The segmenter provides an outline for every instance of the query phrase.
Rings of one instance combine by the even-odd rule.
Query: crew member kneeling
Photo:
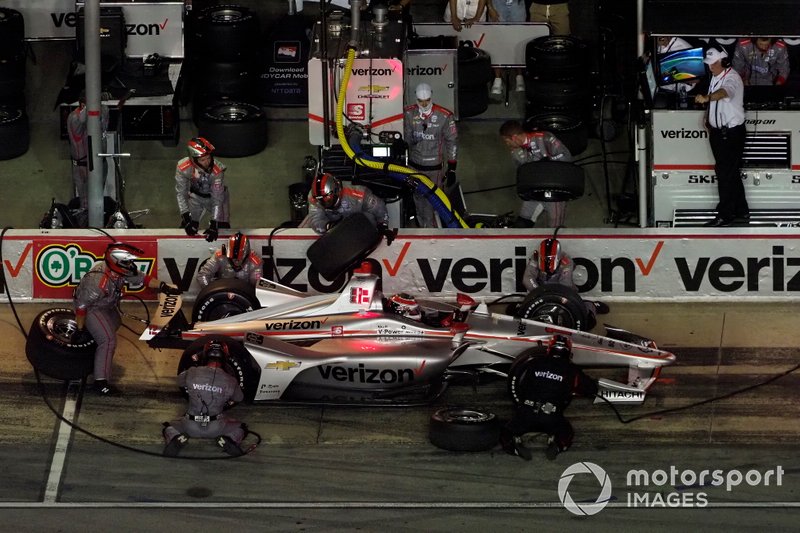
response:
[[[543,432],[549,436],[546,457],[550,460],[554,460],[558,454],[568,449],[573,441],[574,431],[571,425],[564,415],[564,411],[569,404],[573,395],[594,396],[598,390],[597,382],[583,373],[581,369],[571,361],[572,343],[568,337],[561,335],[554,335],[550,340],[547,351],[547,357],[535,357],[530,359],[518,374],[519,378],[514,389],[514,394],[517,405],[513,418],[506,425],[501,432],[500,441],[503,448],[509,454],[519,456],[526,460],[531,460],[531,452],[521,443],[521,435],[530,432]]]
[[[256,253],[252,252],[248,237],[240,232],[237,233],[229,237],[228,246],[224,245],[218,250],[213,253],[211,257],[202,264],[196,276],[196,280],[201,287],[205,287],[214,280],[235,278],[248,282],[255,287],[263,274],[263,261]]]
[[[166,444],[163,454],[174,458],[188,442],[189,437],[216,439],[217,444],[230,456],[240,456],[244,453],[240,446],[245,434],[244,426],[237,420],[228,417],[222,412],[243,400],[243,393],[236,379],[224,370],[223,366],[227,355],[227,347],[219,341],[209,340],[200,355],[199,366],[192,366],[178,375],[178,385],[185,388],[189,399],[188,410],[183,417],[164,424],[163,434]]]

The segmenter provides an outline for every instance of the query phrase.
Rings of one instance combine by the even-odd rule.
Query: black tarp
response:
[[[800,2],[796,0],[644,0],[644,32],[654,35],[738,36],[778,36],[787,37],[800,35]]]

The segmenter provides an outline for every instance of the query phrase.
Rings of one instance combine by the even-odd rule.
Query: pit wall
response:
[[[583,296],[611,301],[756,301],[792,300],[800,289],[800,232],[793,228],[656,229],[613,229],[564,229],[557,235],[565,251],[576,261],[575,280]],[[442,298],[464,293],[489,302],[503,295],[525,292],[520,280],[528,258],[541,240],[552,235],[547,230],[403,230],[390,247],[382,243],[369,258],[382,277],[384,294],[406,291],[418,296]],[[182,288],[190,300],[199,290],[194,278],[199,267],[226,239],[211,244],[199,237],[188,238],[181,232],[146,230],[108,231],[111,238],[91,230],[9,230],[2,238],[3,272],[12,300],[28,302],[70,300],[75,286],[94,261],[100,258],[112,238],[132,244],[144,250],[139,269]],[[344,277],[331,281],[322,278],[306,257],[306,249],[317,237],[311,230],[281,230],[274,235],[271,250],[268,241],[270,229],[244,230],[251,240],[253,250],[265,257],[265,277],[274,279],[271,266],[274,258],[280,282],[310,293],[336,292],[344,285]],[[148,301],[155,298],[148,290],[137,294]]]

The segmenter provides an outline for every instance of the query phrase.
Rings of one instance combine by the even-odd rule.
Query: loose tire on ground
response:
[[[578,330],[587,330],[588,322],[587,311],[583,301],[576,291],[563,285],[555,284],[541,285],[530,292],[516,310],[515,316]]]
[[[429,431],[429,440],[436,447],[450,451],[465,452],[474,452],[490,450],[498,444],[500,429],[499,421],[495,414],[477,409],[457,407],[449,407],[437,410],[431,417]]]
[[[486,111],[489,105],[489,96],[487,87],[485,84],[476,89],[459,90],[458,95],[458,118],[461,119],[476,116]]]
[[[560,113],[546,113],[533,116],[525,120],[524,127],[527,131],[539,130],[551,132],[566,146],[572,156],[575,156],[585,151],[588,144],[588,129],[585,123],[577,116]]]
[[[221,157],[243,157],[253,155],[262,151],[266,147],[268,138],[267,121],[266,116],[259,106],[242,102],[232,102],[208,105],[198,120],[199,135],[213,140],[215,147],[215,153]]]
[[[524,200],[549,201],[569,201],[580,197],[584,194],[585,180],[585,175],[582,168],[572,163],[545,160],[526,163],[517,167],[517,195]]]
[[[97,345],[92,337],[86,332],[79,334],[79,341],[73,340],[73,335],[77,329],[74,312],[67,308],[53,308],[41,312],[35,317],[28,334],[26,345],[26,356],[33,367],[43,374],[56,379],[67,380],[82,379],[93,372],[94,353]]]
[[[0,105],[0,160],[6,160],[15,158],[24,154],[28,151],[30,143],[30,133],[28,117],[23,108],[13,106]]]
[[[206,322],[251,311],[260,308],[260,304],[255,294],[255,287],[248,282],[234,278],[214,280],[200,291],[195,301],[192,312],[192,322],[202,321]]]
[[[192,366],[197,366],[204,347],[208,341],[215,340],[227,346],[229,355],[223,366],[224,370],[237,379],[244,395],[244,401],[252,403],[260,378],[260,369],[242,343],[232,340],[224,335],[209,335],[193,341],[184,351],[179,362],[177,373],[179,374]]]

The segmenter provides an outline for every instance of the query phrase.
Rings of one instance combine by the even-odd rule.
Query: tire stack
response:
[[[7,160],[21,156],[28,151],[30,140],[29,120],[26,112],[24,95],[26,71],[24,41],[24,22],[22,14],[18,11],[0,7],[0,160]]]
[[[192,22],[191,75],[194,92],[193,116],[200,135],[209,139],[215,146],[217,155],[224,157],[243,157],[261,152],[267,145],[267,121],[263,110],[255,103],[255,74],[258,62],[257,54],[260,31],[257,15],[247,7],[225,4],[209,7],[199,11]]]
[[[461,119],[478,115],[486,111],[489,104],[489,98],[488,85],[494,78],[490,57],[488,53],[471,45],[471,41],[464,41],[457,50],[458,70],[457,101],[458,118]]]
[[[589,55],[587,45],[579,39],[569,36],[545,36],[530,41],[526,47],[526,95],[527,101],[525,126],[529,129],[539,129],[551,132],[563,141],[573,156],[583,152],[587,145],[587,126],[592,110],[589,82]]]

